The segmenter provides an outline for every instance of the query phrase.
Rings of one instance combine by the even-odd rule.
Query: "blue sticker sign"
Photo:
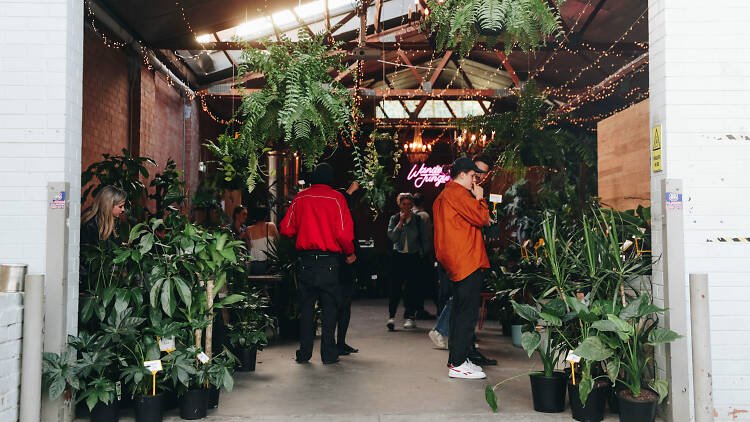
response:
[[[666,208],[673,210],[682,209],[683,203],[683,199],[682,194],[674,192],[666,192],[665,196],[665,200]]]
[[[50,207],[52,209],[65,209],[66,196],[66,192],[64,191],[60,191],[52,201],[51,200]]]

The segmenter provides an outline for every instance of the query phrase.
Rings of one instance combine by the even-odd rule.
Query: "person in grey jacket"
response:
[[[423,220],[417,215],[413,213],[413,196],[409,193],[401,193],[396,197],[400,212],[390,217],[387,235],[393,243],[393,251],[389,305],[389,318],[387,322],[387,328],[393,332],[395,325],[394,319],[402,296],[404,300],[405,314],[404,328],[416,328],[415,314],[419,305],[420,291],[419,277],[417,273],[421,257],[428,251],[429,247]]]

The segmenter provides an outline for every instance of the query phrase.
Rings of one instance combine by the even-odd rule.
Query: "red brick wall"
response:
[[[599,194],[603,203],[615,209],[624,210],[635,208],[639,205],[650,206],[650,142],[649,119],[649,101],[645,100],[598,123],[598,184]]]
[[[203,139],[210,139],[216,137],[219,129],[212,121],[203,118],[199,100],[183,100],[178,90],[168,84],[165,76],[140,66],[140,155],[156,160],[157,166],[149,168],[150,178],[143,181],[148,185],[152,177],[163,170],[169,157],[177,163],[177,169],[184,172],[184,177],[190,194],[194,193],[199,183],[198,163],[201,159],[201,144]],[[106,47],[98,36],[90,30],[86,30],[84,41],[82,169],[101,159],[103,153],[118,154],[129,145],[129,77],[130,59],[124,51]],[[191,107],[190,117],[183,121],[183,103]],[[202,127],[207,131],[201,134]]]
[[[118,50],[106,47],[99,37],[90,30],[85,30],[84,35],[83,91],[82,131],[82,169],[86,169],[90,164],[102,160],[102,153],[117,153],[128,146],[128,111],[129,61],[127,56]]]

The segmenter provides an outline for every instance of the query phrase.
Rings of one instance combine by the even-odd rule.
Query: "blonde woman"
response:
[[[109,240],[114,240],[115,236],[116,221],[124,211],[126,199],[127,199],[125,192],[119,188],[114,186],[105,186],[94,198],[92,205],[83,215],[81,225],[81,245],[89,245],[96,246],[100,241]]]

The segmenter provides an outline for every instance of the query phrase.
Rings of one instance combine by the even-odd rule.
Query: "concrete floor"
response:
[[[232,393],[222,392],[218,409],[210,410],[207,421],[229,421],[233,422],[256,421],[364,421],[381,422],[426,421],[434,422],[451,421],[573,421],[569,410],[559,414],[545,414],[532,411],[529,377],[523,377],[505,384],[498,393],[500,410],[494,415],[484,401],[484,389],[487,384],[542,367],[536,359],[528,359],[522,350],[511,345],[510,338],[501,336],[497,322],[488,321],[479,333],[481,352],[500,361],[498,366],[485,368],[488,380],[461,380],[449,378],[446,366],[448,351],[434,348],[426,334],[435,321],[418,321],[418,329],[402,330],[402,321],[397,321],[397,332],[388,332],[386,328],[387,305],[384,300],[355,301],[348,343],[361,351],[357,354],[341,357],[341,362],[333,365],[321,365],[317,340],[315,352],[309,364],[300,365],[293,361],[297,343],[274,344],[259,353],[256,373],[237,373]],[[172,411],[164,421],[181,420]],[[617,415],[608,415],[606,421],[617,421]]]

